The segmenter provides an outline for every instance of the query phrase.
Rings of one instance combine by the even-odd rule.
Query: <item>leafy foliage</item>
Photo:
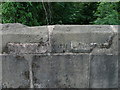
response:
[[[45,3],[39,2],[4,2],[0,7],[2,6],[2,10],[0,12],[2,12],[2,23],[20,23],[31,26],[45,25],[50,24],[50,25],[55,24],[114,24],[116,25],[120,23],[119,19],[118,18],[120,11],[120,5],[119,3],[115,3],[95,2],[83,2],[77,3],[79,2],[70,3],[72,2],[43,2]]]
[[[3,23],[17,23],[17,22],[28,25],[32,26],[33,24],[33,26],[36,25],[41,25],[46,23],[44,22],[46,22],[44,18],[45,18],[43,9],[41,3],[38,3],[24,2],[19,3],[21,2],[6,2],[8,3],[3,3],[2,12],[2,17]]]
[[[100,3],[97,9],[97,10],[94,15],[98,17],[97,18],[94,22],[96,24],[109,24],[118,25],[120,22],[118,18],[119,12],[118,14],[118,10],[117,6],[118,8],[118,3],[107,3],[104,2]]]

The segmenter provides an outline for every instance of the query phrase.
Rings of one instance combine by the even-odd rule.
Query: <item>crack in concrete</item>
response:
[[[90,65],[92,57],[92,53],[90,53],[89,56],[89,64],[88,69],[89,73],[88,80],[89,80],[88,84],[89,86],[88,87],[90,88],[90,83],[91,77],[90,79],[91,73],[91,65],[90,67],[91,63]]]
[[[30,84],[30,88],[34,88],[33,82],[33,78],[32,65],[32,56],[30,55],[24,55],[25,59],[28,61],[29,69],[29,76]]]
[[[48,36],[49,42],[48,40],[49,44],[49,48],[50,47],[48,51],[51,52],[51,45],[52,47],[51,42],[51,37],[53,30],[55,26],[54,25],[52,26],[47,26],[48,30]]]

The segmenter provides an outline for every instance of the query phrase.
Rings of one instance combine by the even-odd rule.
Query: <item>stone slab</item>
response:
[[[118,56],[118,88],[120,88],[120,53]]]
[[[1,31],[2,27],[2,24],[0,24],[0,54],[2,51],[2,29]]]
[[[91,55],[90,70],[90,88],[118,88],[118,56],[116,55],[93,55],[92,57]]]
[[[119,52],[118,52],[120,55],[120,24],[118,27],[118,43],[119,41],[118,46],[119,46],[118,49]]]
[[[1,53],[8,53],[8,49],[7,44],[10,43],[16,43],[12,45],[14,45],[17,43],[21,43],[25,45],[27,43],[37,43],[41,44],[41,48],[45,48],[45,50],[44,51],[34,52],[37,53],[50,53],[48,52],[55,53],[63,53],[67,52],[78,53],[88,53],[99,54],[103,53],[108,54],[114,54],[118,53],[118,37],[117,33],[118,33],[117,25],[78,25],[61,25],[45,26],[29,27],[19,24],[3,24],[2,30],[2,43],[0,46],[2,45],[2,48]],[[13,49],[15,48],[10,48],[10,50]],[[21,53],[25,53],[27,52],[23,52]],[[53,28],[48,28],[51,27]],[[11,50],[14,51],[16,50]],[[27,53],[29,53],[28,51]]]
[[[106,49],[107,54],[109,51],[110,53],[119,52],[112,49],[109,48],[117,48],[117,46],[113,47],[111,47],[112,43],[111,43],[116,35],[117,32],[113,30],[114,29],[109,26],[111,25],[100,25],[102,26],[98,25],[56,25],[53,30],[52,32],[51,43],[52,48],[52,52],[57,53],[69,52],[78,53],[89,53],[93,51],[95,49],[93,48],[98,48],[97,51],[100,49]],[[115,43],[118,42],[117,40]]]
[[[37,55],[33,57],[32,68],[33,66],[33,77],[34,87],[37,88],[88,88],[89,86],[89,56],[87,55]]]
[[[16,56],[10,55],[0,55],[1,58],[2,56],[2,88],[29,88],[30,84],[29,86],[29,66],[27,60],[22,56],[18,56],[14,55]]]
[[[37,54],[40,53],[38,54],[43,53],[49,52],[50,48],[48,43],[9,43],[7,44],[8,50],[7,52],[10,54]]]
[[[120,90],[120,25],[118,25],[118,87]]]
[[[42,44],[40,43],[44,44],[42,43],[46,44],[49,44],[49,35],[47,26],[30,27],[25,26],[20,24],[21,25],[17,24],[6,24],[4,25],[3,23],[3,27],[1,31],[2,31],[2,49],[1,53],[8,53],[8,49],[7,44],[10,43],[24,43],[22,44],[27,43],[37,43]],[[51,49],[48,49],[48,46],[47,49],[49,50]]]
[[[2,89],[2,57],[0,57],[0,90]]]

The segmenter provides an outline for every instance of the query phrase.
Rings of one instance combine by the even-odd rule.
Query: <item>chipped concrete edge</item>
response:
[[[113,43],[113,40],[115,36],[118,34],[118,25],[109,25],[113,31],[109,37],[109,39],[105,43],[98,44],[98,43],[92,43],[90,45],[87,45],[88,46],[90,47],[90,50],[87,53],[91,53],[95,48],[98,48],[98,49],[109,49]],[[50,53],[53,52],[51,50],[52,47],[51,47],[51,43],[53,43],[51,42],[52,40],[51,39],[53,37],[52,35],[53,34],[53,30],[54,30],[55,26],[61,26],[61,25],[50,25],[50,26],[45,26],[47,28],[47,31],[48,31],[48,44],[47,44],[49,48],[47,48],[48,49],[48,53]],[[18,29],[19,27],[24,27],[24,25],[22,26],[23,25],[18,23],[18,26],[19,26]],[[72,53],[77,53],[78,52],[73,50],[73,52]],[[82,26],[82,25],[77,25],[77,26]],[[88,26],[88,25],[83,25],[83,26]],[[2,38],[1,38],[1,43],[2,43]],[[83,45],[86,45],[84,42]],[[64,25],[64,26],[68,26],[68,25]],[[0,30],[2,35],[2,31]],[[92,25],[89,25],[89,26],[92,26]],[[96,26],[96,25],[93,25],[93,26]],[[25,26],[26,27],[29,28],[29,27]],[[0,47],[0,49],[3,49]],[[32,53],[32,54],[35,54],[35,53]],[[6,23],[5,25],[7,25]],[[31,26],[30,28],[32,28]],[[65,52],[66,54],[67,52]],[[26,54],[26,53],[23,53]],[[0,36],[2,36],[0,35]],[[4,24],[3,24],[4,25]],[[9,25],[9,24],[8,24]],[[11,24],[10,25],[11,25]],[[20,26],[19,25],[20,25]],[[98,26],[98,25],[97,25]],[[103,25],[104,26],[104,25]],[[37,27],[37,26],[36,26]],[[27,44],[27,43],[26,43]],[[2,46],[2,45],[1,45]],[[72,49],[72,48],[71,48]],[[45,52],[46,53],[46,52]],[[81,53],[81,52],[80,52]],[[84,52],[85,53],[85,52]]]

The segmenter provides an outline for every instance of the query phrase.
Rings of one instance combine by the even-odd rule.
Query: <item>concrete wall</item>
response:
[[[43,26],[31,27],[25,26],[17,23],[15,24],[1,24],[2,27],[0,31],[0,38],[1,36],[0,45],[1,49],[0,50],[0,64],[1,68],[0,73],[2,73],[0,81],[1,87],[6,88],[116,88],[120,87],[120,80],[118,77],[120,72],[119,63],[119,47],[120,43],[118,42],[119,38],[118,31],[118,26],[112,25],[63,25]]]

